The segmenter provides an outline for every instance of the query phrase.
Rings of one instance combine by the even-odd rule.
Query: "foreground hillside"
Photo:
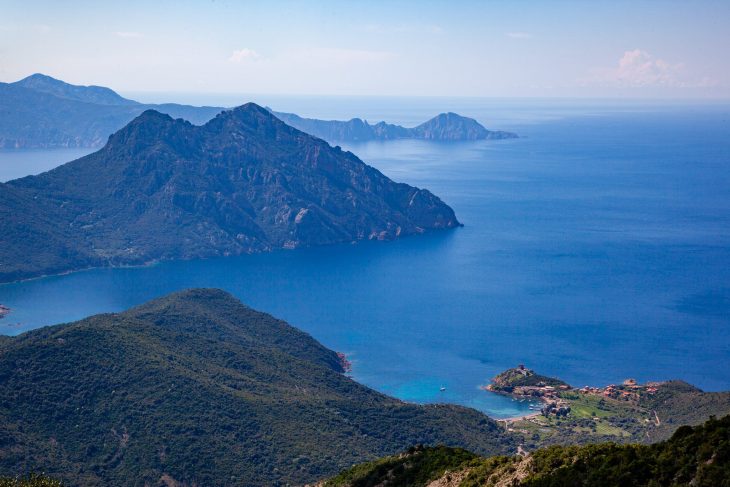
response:
[[[460,226],[452,209],[429,191],[394,182],[353,155],[285,124],[264,109],[252,103],[223,113],[201,127],[148,110],[110,138],[104,149],[48,172],[0,184],[0,220],[4,222],[0,248],[0,282],[40,276],[91,267],[140,264],[162,259],[210,257],[373,239],[383,240]]]
[[[319,487],[473,487],[484,486],[521,487],[666,486],[720,487],[730,485],[730,415],[719,420],[713,419],[698,427],[681,426],[669,440],[652,445],[619,445],[608,443],[587,446],[549,447],[525,456],[483,458],[464,450],[444,447],[431,448],[417,447],[399,455],[356,466],[327,481],[320,483]]]
[[[0,487],[63,487],[63,483],[56,479],[37,474],[29,474],[28,476],[8,477],[4,477],[0,478]]]
[[[449,405],[422,406],[407,404],[364,387],[344,375],[340,358],[308,335],[266,314],[250,309],[220,290],[192,290],[170,295],[122,313],[97,315],[78,322],[38,329],[0,343],[0,478],[42,472],[72,485],[155,485],[160,482],[182,482],[186,485],[269,485],[300,484],[328,476],[354,463],[393,453],[418,443],[462,446],[486,455],[515,451],[513,442],[494,421],[473,410]]]

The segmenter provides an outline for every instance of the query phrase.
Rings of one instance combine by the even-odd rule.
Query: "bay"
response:
[[[81,318],[90,314],[121,310],[168,292],[188,287],[221,287],[253,307],[264,310],[308,332],[329,347],[347,353],[354,363],[354,377],[369,386],[412,402],[459,402],[499,418],[528,412],[528,406],[478,389],[502,369],[522,363],[545,374],[558,376],[575,385],[603,385],[632,377],[641,381],[680,378],[708,390],[730,390],[730,144],[730,106],[722,104],[620,102],[575,100],[365,99],[263,99],[275,109],[332,119],[356,116],[412,125],[446,109],[477,118],[490,128],[515,131],[523,137],[515,140],[447,143],[408,140],[351,144],[344,147],[394,179],[430,189],[454,208],[464,228],[386,243],[376,242],[208,260],[166,262],[150,267],[94,270],[0,285],[0,302],[11,307],[13,312],[0,322],[0,332],[13,335],[32,328]],[[0,168],[7,167],[7,152],[0,152]]]

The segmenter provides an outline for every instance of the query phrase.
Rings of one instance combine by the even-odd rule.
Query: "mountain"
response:
[[[39,73],[36,73],[12,84],[16,86],[53,95],[60,98],[95,104],[106,105],[137,105],[140,103],[124,98],[109,88],[97,86],[83,86],[73,85]]]
[[[225,109],[220,107],[199,107],[176,104],[143,104],[123,97],[107,87],[73,85],[42,74],[36,74],[12,83],[0,83],[0,149],[26,148],[101,147],[108,137],[146,110],[153,109],[176,118],[182,118],[196,125],[202,125]],[[347,122],[305,119],[292,114],[276,112],[277,116],[296,128],[329,141],[349,141],[402,138],[426,138],[438,140],[466,140],[517,137],[507,132],[489,131],[473,120],[454,114],[443,114],[420,126],[410,129],[381,122],[373,126],[357,118]]]
[[[45,173],[0,184],[0,218],[3,222],[0,251],[0,282],[58,273],[87,267],[140,264],[161,259],[183,259],[240,254],[263,251],[375,239],[383,240],[460,226],[452,209],[429,191],[394,182],[350,153],[330,146],[325,142],[288,126],[258,105],[250,104],[222,113],[202,127],[148,110],[110,138],[104,149]]]
[[[508,132],[488,130],[472,118],[467,118],[451,112],[441,114],[413,128],[408,128],[383,122],[372,125],[362,119],[356,118],[346,121],[328,121],[315,119],[303,118],[292,113],[272,112],[279,118],[289,125],[333,143],[338,142],[402,139],[418,139],[448,141],[498,139],[517,138],[516,134]]]
[[[553,447],[539,450],[526,456],[481,458],[461,449],[442,447],[422,447],[412,448],[403,454],[356,466],[327,481],[320,483],[318,487],[475,487],[483,486],[524,487],[658,486],[715,487],[728,485],[730,478],[730,415],[719,420],[711,419],[703,425],[695,427],[683,426],[667,441],[648,446],[640,445],[617,445],[608,443],[576,447]]]
[[[416,443],[460,445],[484,454],[507,453],[515,447],[497,423],[475,410],[451,405],[422,406],[406,403],[371,390],[344,375],[341,358],[312,337],[271,316],[247,307],[221,290],[195,289],[172,294],[121,313],[93,316],[77,322],[38,329],[0,343],[0,477],[11,477],[35,471],[59,478],[70,485],[274,485],[301,484],[331,475],[354,463],[394,453]]]
[[[108,88],[92,86],[88,87],[71,85],[44,75],[37,74],[13,83],[0,83],[0,149],[78,147],[98,147],[103,145],[111,134],[124,126],[147,109],[155,108],[176,118],[183,118],[195,124],[205,123],[222,110],[216,107],[195,107],[174,104],[148,105],[125,99]]]

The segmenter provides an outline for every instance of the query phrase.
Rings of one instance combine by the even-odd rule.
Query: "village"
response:
[[[517,368],[510,369],[496,376],[484,389],[493,392],[508,394],[516,398],[525,399],[534,398],[543,402],[541,407],[534,406],[535,411],[545,417],[553,416],[557,418],[569,416],[571,409],[571,392],[589,396],[597,396],[608,399],[638,403],[642,395],[655,395],[661,383],[653,382],[642,385],[632,378],[626,379],[620,384],[611,384],[604,387],[595,387],[587,386],[577,389],[558,379],[538,375],[533,371],[520,364]]]
[[[660,385],[658,382],[652,382],[642,385],[637,383],[635,379],[630,378],[623,381],[622,385],[616,385],[612,384],[602,388],[585,386],[577,390],[579,393],[597,395],[608,398],[627,401],[638,402],[642,394],[652,395],[656,394]]]

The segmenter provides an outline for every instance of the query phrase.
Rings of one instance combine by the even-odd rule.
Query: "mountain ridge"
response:
[[[292,113],[274,111],[267,107],[279,118],[288,124],[332,143],[339,142],[361,142],[375,140],[415,139],[448,141],[479,140],[496,140],[518,138],[516,134],[508,132],[488,130],[472,118],[464,117],[453,112],[442,113],[417,126],[409,128],[387,123],[382,121],[372,125],[366,121],[359,118],[354,118],[348,121],[324,120],[304,118]]]
[[[168,479],[182,485],[292,485],[316,480],[357,462],[396,452],[414,443],[464,445],[485,454],[513,452],[514,444],[495,422],[475,410],[451,405],[420,406],[403,402],[365,387],[344,375],[340,358],[309,335],[272,316],[247,307],[225,291],[214,289],[190,289],[164,296],[122,312],[95,315],[76,322],[37,329],[0,342],[0,478],[40,471],[74,485],[158,485]]]
[[[683,426],[669,439],[652,445],[620,445],[605,443],[584,446],[556,447],[543,448],[533,453],[507,457],[482,458],[462,449],[442,447],[414,447],[398,455],[355,466],[328,480],[317,483],[315,487],[509,487],[620,486],[652,487],[661,485],[707,487],[726,485],[730,475],[730,415],[719,419],[711,418],[703,424],[695,427]]]
[[[100,86],[93,85],[83,86],[70,84],[65,82],[40,73],[36,73],[13,83],[15,85],[37,91],[50,94],[59,97],[79,101],[104,105],[137,105],[140,103],[125,98],[109,88]]]
[[[394,182],[352,154],[332,147],[324,141],[289,126],[258,105],[250,103],[232,110],[224,111],[201,127],[149,109],[110,137],[103,149],[37,176],[30,176],[0,184],[0,217],[6,223],[0,249],[0,282],[9,281],[91,267],[142,264],[159,260],[220,256],[367,240],[384,240],[461,226],[452,209],[427,190]]]
[[[0,83],[0,149],[75,147],[101,147],[109,136],[147,109],[154,109],[168,114],[175,118],[183,118],[199,126],[209,121],[226,108],[205,106],[199,107],[171,103],[157,104],[146,104],[125,98],[107,87],[73,85],[40,73],[36,73],[21,80],[10,83]],[[418,127],[409,129],[384,122],[371,125],[357,118],[347,122],[307,119],[283,112],[274,112],[285,121],[303,131],[332,142],[400,138],[419,138],[441,140],[465,140],[513,138],[515,134],[497,131],[489,131],[472,119],[456,116],[451,127],[436,129],[440,115]]]

